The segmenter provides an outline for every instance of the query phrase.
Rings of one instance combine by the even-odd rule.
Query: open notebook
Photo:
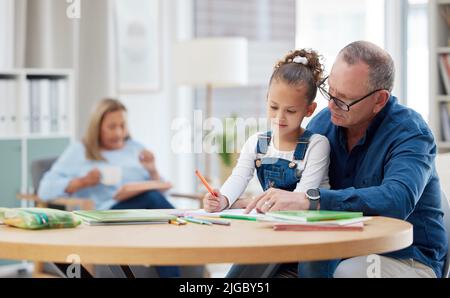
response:
[[[148,181],[129,183],[122,186],[113,197],[119,201],[121,201],[133,197],[147,191],[154,190],[164,191],[168,190],[172,188],[172,184],[168,182],[152,180],[153,181]]]
[[[147,210],[105,210],[101,211],[95,210],[90,211],[74,211],[74,213],[82,219],[86,223],[92,225],[136,224],[163,223],[167,223],[171,220],[175,220],[177,217],[169,214],[157,211]]]
[[[253,219],[261,219],[266,215],[258,213],[256,210],[251,211],[248,215],[244,213],[245,209],[228,209],[221,212],[211,213],[207,212],[203,209],[198,209],[200,210],[179,210],[169,213],[171,214],[179,216],[203,217],[210,217],[217,218],[230,216],[234,216]]]

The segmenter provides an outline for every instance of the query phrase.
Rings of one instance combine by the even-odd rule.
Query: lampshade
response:
[[[200,38],[180,42],[175,45],[174,66],[174,71],[176,82],[180,85],[186,85],[200,87],[208,85],[215,88],[241,86],[248,84],[248,41],[244,38]]]

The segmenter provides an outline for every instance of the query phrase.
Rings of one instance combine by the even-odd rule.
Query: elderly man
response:
[[[327,136],[331,146],[331,160],[329,172],[331,189],[308,190],[306,194],[285,192],[280,190],[272,189],[257,198],[248,206],[248,211],[256,207],[265,212],[273,210],[314,210],[361,211],[366,215],[378,215],[406,220],[414,226],[414,243],[406,249],[374,257],[380,262],[380,277],[441,277],[447,250],[448,241],[443,223],[443,214],[441,210],[441,193],[439,181],[435,168],[436,145],[432,132],[419,114],[399,103],[396,97],[391,95],[394,83],[395,70],[393,60],[387,52],[372,43],[360,41],[346,46],[339,54],[328,78],[320,87],[322,93],[329,102],[328,108],[320,112],[311,122],[308,127],[310,131]],[[330,261],[299,263],[299,276],[320,277],[368,277],[368,267],[375,260],[373,256]]]

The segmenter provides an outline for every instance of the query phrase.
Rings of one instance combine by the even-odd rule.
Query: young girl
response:
[[[305,192],[309,189],[324,188],[329,188],[328,173],[330,148],[328,140],[323,136],[312,133],[302,128],[303,118],[312,116],[317,106],[314,100],[317,94],[317,87],[323,79],[323,67],[316,52],[303,49],[291,52],[275,66],[270,82],[267,99],[267,115],[271,122],[271,131],[254,135],[248,139],[242,150],[237,164],[232,174],[227,180],[215,197],[210,194],[205,195],[203,201],[205,210],[209,212],[218,212],[231,207],[244,191],[252,178],[256,169],[257,175],[262,187],[265,192],[272,188],[283,190],[287,192]],[[295,197],[289,196],[279,196],[278,200],[265,201],[258,198],[259,202],[251,202],[249,208],[256,207],[259,212],[264,212],[277,210],[296,209]]]

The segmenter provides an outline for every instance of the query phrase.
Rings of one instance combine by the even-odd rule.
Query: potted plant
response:
[[[224,121],[223,130],[222,132],[216,135],[216,143],[218,147],[219,157],[221,165],[220,168],[220,177],[222,184],[230,176],[239,156],[238,152],[243,145],[238,143],[241,138],[238,138],[237,115],[233,114],[231,117]],[[245,133],[246,137],[250,136],[256,132],[256,127],[245,127]]]

